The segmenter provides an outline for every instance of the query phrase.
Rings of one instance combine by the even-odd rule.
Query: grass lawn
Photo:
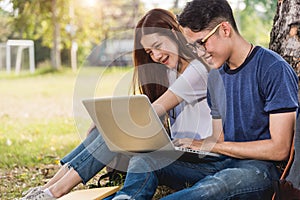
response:
[[[48,180],[55,173],[59,166],[59,159],[81,142],[83,132],[79,134],[78,121],[74,120],[74,110],[81,106],[75,103],[82,96],[99,96],[127,94],[131,79],[132,68],[114,68],[108,69],[92,67],[88,68],[86,67],[75,74],[70,70],[64,70],[56,72],[41,70],[33,75],[25,73],[18,76],[13,74],[9,75],[2,71],[0,73],[0,92],[1,96],[0,105],[0,153],[1,157],[0,166],[0,199],[12,199],[20,197],[21,192],[30,187],[39,185]],[[81,94],[77,96],[74,94]]]

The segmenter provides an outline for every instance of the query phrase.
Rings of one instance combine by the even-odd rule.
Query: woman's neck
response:
[[[182,59],[178,62],[177,71],[178,73],[182,74],[187,67],[189,63],[189,62],[183,59]]]

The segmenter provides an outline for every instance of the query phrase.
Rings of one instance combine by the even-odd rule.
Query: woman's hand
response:
[[[92,123],[87,131],[86,135],[88,136],[95,127],[95,125],[96,124]]]

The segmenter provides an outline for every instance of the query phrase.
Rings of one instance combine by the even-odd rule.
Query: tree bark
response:
[[[51,49],[51,62],[52,66],[54,69],[58,69],[61,68],[61,63],[60,46],[59,48],[60,42],[60,26],[58,22],[58,17],[57,4],[57,0],[52,0],[52,14],[53,32],[53,46]]]
[[[300,75],[300,11],[299,13],[300,7],[300,0],[278,0],[277,10],[273,22],[273,27],[270,36],[270,41],[269,48],[275,51],[281,55],[293,68],[296,72],[299,77]]]
[[[296,72],[299,78],[300,76],[300,11],[299,13],[300,5],[300,0],[279,0],[278,2],[276,14],[274,18],[274,22],[272,31],[271,31],[269,48],[279,53],[293,68]],[[299,119],[297,122],[297,131],[295,132],[294,143],[295,155],[291,168],[287,170],[289,170],[288,175],[285,179],[291,183],[295,188],[300,189],[300,185],[299,166],[300,162],[299,158],[300,146],[300,133],[298,129],[299,127]],[[293,189],[288,187],[288,190],[281,189],[280,192],[286,195],[284,198],[289,199],[293,193]]]

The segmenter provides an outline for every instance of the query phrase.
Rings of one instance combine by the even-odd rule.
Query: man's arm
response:
[[[237,158],[246,159],[272,160],[278,161],[287,159],[289,155],[290,148],[293,135],[296,116],[296,112],[290,112],[286,113],[270,114],[270,129],[271,139],[254,141],[248,142],[219,142],[215,144],[212,150],[214,152],[219,153]]]
[[[174,142],[175,145],[184,147],[188,147],[194,149],[199,149],[213,152],[218,153],[237,158],[244,159],[271,160],[279,161],[284,160],[288,158],[291,146],[296,116],[296,112],[290,112],[286,113],[270,114],[270,127],[271,139],[253,141],[249,142],[224,142],[224,136],[222,130],[222,121],[219,119],[213,119],[213,136],[208,138],[204,140],[193,140],[188,138],[178,139]]]
[[[224,137],[223,128],[222,119],[213,119],[212,121],[212,125],[213,131],[212,136],[209,137],[203,140],[195,140],[192,138],[182,138],[173,140],[174,145],[186,148],[189,148],[197,150],[198,149],[206,151],[212,151],[212,150],[217,142],[218,143],[224,142]]]

